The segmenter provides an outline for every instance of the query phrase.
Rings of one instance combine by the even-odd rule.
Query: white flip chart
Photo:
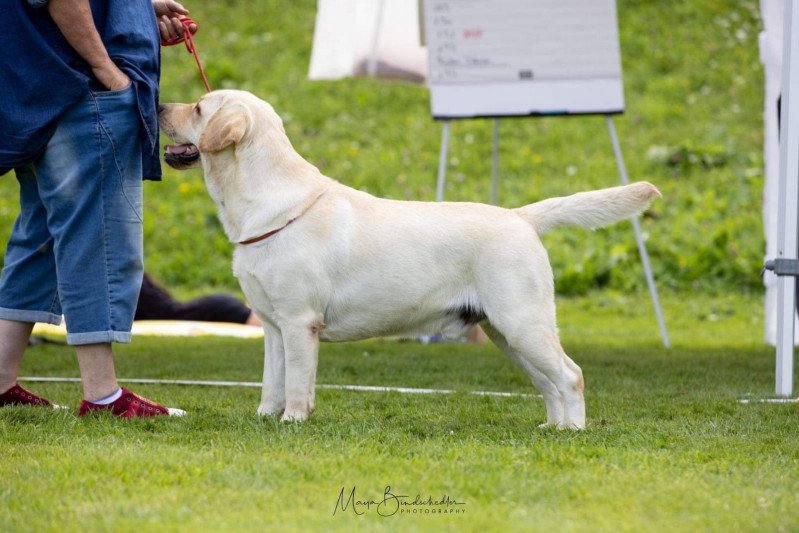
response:
[[[518,116],[541,114],[603,114],[624,112],[624,100],[616,8],[614,0],[424,0],[424,34],[428,52],[428,81],[430,88],[432,113],[435,118]]]

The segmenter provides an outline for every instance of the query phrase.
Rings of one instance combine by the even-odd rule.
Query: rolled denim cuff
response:
[[[27,0],[28,4],[34,9],[41,9],[45,7],[49,2],[49,0]]]
[[[0,307],[0,319],[22,322],[33,323],[46,323],[54,325],[59,325],[62,321],[61,315],[56,314],[44,311],[9,309]]]
[[[67,344],[72,345],[100,344],[101,343],[130,343],[132,339],[132,332],[108,331],[96,331],[98,332],[67,333]]]

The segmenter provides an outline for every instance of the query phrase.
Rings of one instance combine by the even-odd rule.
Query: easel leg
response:
[[[640,226],[638,218],[632,218],[632,222],[635,233],[639,254],[641,258],[647,283],[657,318],[663,343],[665,347],[670,348],[670,341],[652,272],[646,248]],[[606,115],[606,122],[613,147],[621,181],[623,185],[627,185],[629,181],[613,121],[611,115]]]
[[[500,119],[496,118],[493,121],[493,140],[492,163],[492,174],[491,197],[491,205],[497,205],[498,201],[499,155],[499,131]]]
[[[446,176],[446,171],[448,152],[449,131],[450,127],[450,121],[445,119],[443,123],[439,163],[436,193],[436,201],[439,202],[443,201]]]

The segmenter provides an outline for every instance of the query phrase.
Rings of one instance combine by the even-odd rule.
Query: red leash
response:
[[[161,39],[161,46],[170,46],[178,44],[185,41],[187,51],[193,55],[205,86],[208,92],[212,91],[201,63],[190,29],[190,25],[194,24],[198,31],[199,25],[189,17],[180,18],[180,21],[184,29],[184,35],[182,36],[178,35],[168,40]]]

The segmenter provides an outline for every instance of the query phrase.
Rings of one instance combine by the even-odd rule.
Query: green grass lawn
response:
[[[738,404],[739,397],[767,397],[773,392],[773,350],[761,344],[760,298],[744,295],[722,297],[667,295],[664,301],[674,344],[670,351],[662,348],[646,294],[627,296],[607,292],[558,302],[564,347],[586,372],[588,427],[583,433],[536,428],[546,415],[539,397],[480,397],[467,394],[470,389],[534,393],[522,374],[492,346],[376,341],[322,345],[318,383],[456,388],[454,396],[319,390],[315,415],[305,424],[285,424],[256,417],[259,389],[153,385],[135,385],[136,391],[190,411],[185,419],[124,421],[102,415],[80,420],[73,414],[80,397],[79,384],[29,384],[32,388],[74,408],[70,413],[12,407],[1,411],[0,523],[6,531],[259,530],[516,530],[639,531],[644,530],[795,531],[799,522],[799,439],[796,405]],[[177,339],[138,338],[117,350],[118,373],[121,377],[260,381],[262,358],[260,341],[213,338]],[[395,494],[464,502],[463,513],[380,516],[373,507],[362,516],[334,510],[341,490],[356,487],[356,499],[380,501],[388,484]],[[31,349],[24,362],[23,375],[76,376],[76,363],[69,347],[43,346]]]
[[[79,384],[30,384],[31,388],[73,408],[68,412],[13,408],[0,410],[0,531],[368,530],[799,531],[799,438],[797,405],[738,404],[739,397],[768,397],[773,391],[773,350],[763,346],[759,269],[762,263],[762,69],[757,58],[758,4],[755,0],[678,0],[671,2],[619,0],[618,9],[627,112],[615,120],[631,178],[652,180],[664,193],[642,220],[674,347],[662,349],[629,223],[597,231],[557,231],[545,237],[560,294],[585,296],[560,299],[559,316],[564,346],[585,372],[588,428],[582,433],[536,429],[546,416],[539,397],[477,397],[470,390],[533,392],[522,374],[493,347],[383,341],[322,346],[318,383],[448,388],[460,391],[452,396],[319,390],[314,416],[308,423],[286,425],[256,417],[259,390],[148,385],[134,386],[135,391],[189,411],[186,419],[125,421],[99,416],[79,421],[73,413],[81,397]],[[313,83],[306,79],[316,4],[313,0],[227,0],[223,2],[185,2],[202,26],[197,41],[212,87],[247,89],[275,105],[297,150],[323,172],[353,187],[396,199],[433,199],[441,126],[430,119],[428,93],[424,87],[365,79]],[[223,234],[199,172],[165,171],[164,182],[145,184],[145,244],[147,269],[180,296],[239,290],[230,270],[231,246]],[[617,184],[619,178],[601,117],[509,119],[502,124],[500,204],[514,207],[546,197]],[[120,377],[260,381],[262,342],[229,339],[138,339],[116,351]],[[485,202],[489,196],[491,123],[464,120],[453,125],[447,199]],[[380,500],[389,484],[394,494],[455,499],[465,513],[379,516],[374,508],[362,516],[334,510],[340,490],[356,488],[359,500]],[[162,101],[192,101],[204,92],[192,59],[180,46],[163,50]],[[70,348],[40,345],[27,354],[22,373],[39,376],[77,376],[77,366]],[[0,179],[0,243],[6,242],[18,210],[16,183],[10,175]]]

